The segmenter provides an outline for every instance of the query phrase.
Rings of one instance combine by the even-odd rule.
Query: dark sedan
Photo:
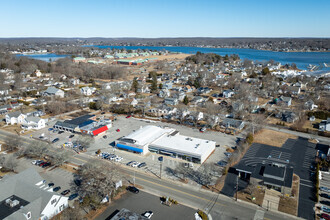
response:
[[[135,188],[137,187],[132,186],[128,186],[126,189],[129,191],[134,193],[137,194],[139,193],[139,189]]]

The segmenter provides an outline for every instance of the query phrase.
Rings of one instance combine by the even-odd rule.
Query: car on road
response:
[[[107,135],[104,135],[103,138],[106,139],[107,139]]]
[[[327,207],[322,205],[321,208],[322,211],[328,213],[330,213],[330,208]]]
[[[48,187],[51,187],[55,185],[54,183],[50,183],[49,182]]]
[[[139,164],[138,167],[139,168],[145,167],[147,164],[144,162],[143,162]]]
[[[120,129],[116,129],[116,132],[120,132]]]
[[[76,135],[70,135],[69,138],[72,138]]]
[[[153,212],[151,211],[147,211],[141,215],[147,218],[147,219],[151,219],[152,215],[153,217]]]
[[[70,190],[63,190],[65,191],[61,192],[61,195],[66,195],[70,193]]]
[[[56,187],[52,190],[55,192],[59,191],[61,188],[60,186]]]
[[[54,138],[56,139],[53,139],[52,143],[55,143],[59,141],[59,138]]]
[[[78,197],[78,193],[73,193],[75,194],[71,194],[68,199],[68,200],[72,200]]]
[[[128,186],[126,189],[126,190],[131,192],[137,194],[139,193],[139,189],[135,188],[137,187],[132,186]]]
[[[330,189],[326,187],[320,187],[320,189],[321,191],[330,192]]]

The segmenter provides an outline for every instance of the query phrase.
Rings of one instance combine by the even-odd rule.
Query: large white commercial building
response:
[[[145,154],[149,152],[154,152],[175,157],[195,162],[196,163],[203,163],[212,153],[215,149],[215,142],[207,140],[180,135],[179,132],[174,129],[170,128],[163,128],[156,126],[149,125],[149,126],[142,127],[138,130],[126,136],[119,139],[115,142],[117,148],[126,150],[131,151],[136,153]]]

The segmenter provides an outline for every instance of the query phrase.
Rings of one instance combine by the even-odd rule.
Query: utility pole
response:
[[[162,177],[161,178],[162,175],[162,160],[160,163],[160,180]]]
[[[236,202],[238,199],[238,176],[237,174],[237,178],[236,181],[237,179],[236,184]]]

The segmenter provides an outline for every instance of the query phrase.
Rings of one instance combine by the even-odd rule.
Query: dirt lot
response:
[[[280,199],[279,204],[278,211],[284,212],[289,214],[297,216],[298,212],[298,204],[299,192],[299,188],[300,178],[296,175],[294,174],[293,178],[292,187],[292,194],[290,197],[289,195],[281,196]]]
[[[270,130],[266,129],[263,129],[255,135],[254,140],[255,143],[259,143],[273,146],[277,147],[281,147],[289,138],[294,139],[298,138],[297,137],[297,136],[281,132],[277,131]]]
[[[238,199],[256,204],[260,206],[262,206],[263,201],[265,193],[264,189],[263,189],[260,187],[255,187],[252,191],[252,193],[250,194],[244,191],[238,192]],[[254,196],[255,200],[252,199]]]

